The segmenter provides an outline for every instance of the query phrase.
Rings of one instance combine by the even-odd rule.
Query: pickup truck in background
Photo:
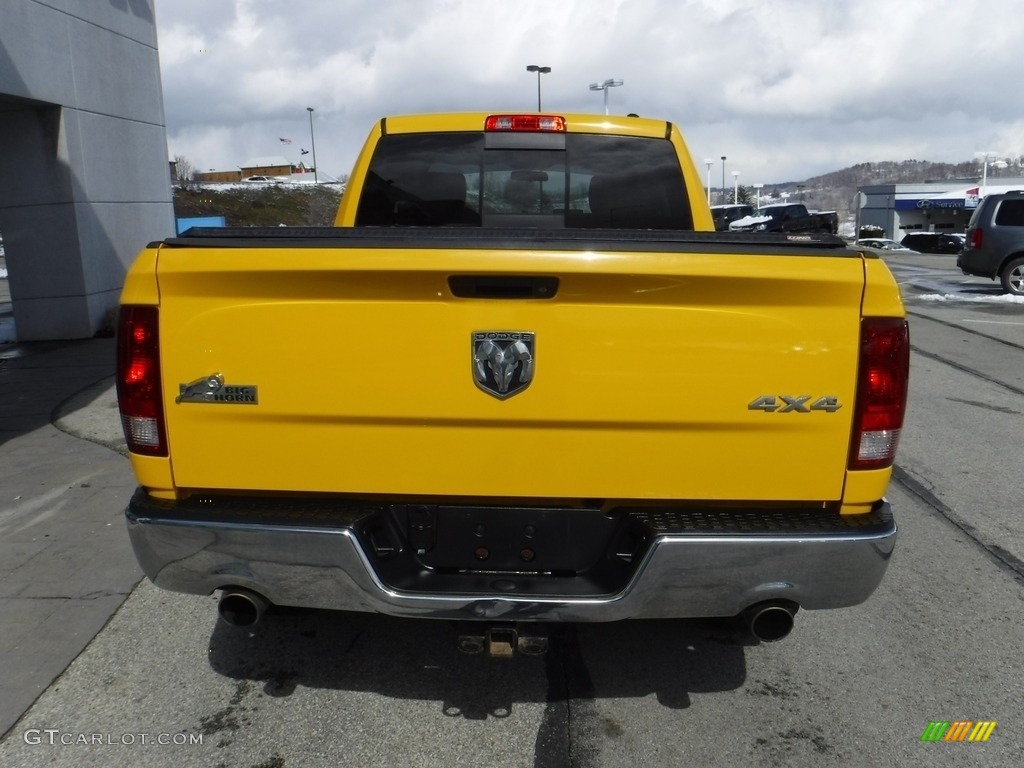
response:
[[[749,216],[735,220],[729,224],[729,230],[738,232],[747,231],[762,232],[815,233],[836,234],[838,230],[838,217],[836,212],[810,212],[803,203],[788,203],[760,207],[758,211]]]
[[[910,345],[900,291],[883,261],[832,236],[715,233],[699,176],[675,123],[632,117],[533,114],[392,116],[375,124],[356,162],[332,228],[196,229],[145,247],[130,270],[123,291],[118,344],[118,402],[139,487],[126,512],[131,542],[144,572],[160,588],[203,596],[221,590],[220,617],[235,625],[252,625],[273,604],[461,621],[463,650],[542,652],[544,623],[742,615],[756,638],[775,641],[790,632],[796,610],[849,607],[865,601],[882,581],[897,531],[885,494],[903,421]]]

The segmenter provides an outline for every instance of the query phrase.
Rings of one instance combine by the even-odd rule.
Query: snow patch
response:
[[[730,230],[736,230],[754,227],[760,224],[767,224],[773,221],[772,216],[747,216],[731,222],[729,226]]]
[[[977,296],[972,296],[961,294],[924,294],[915,297],[918,301],[933,302],[943,302],[952,301],[972,303],[1019,304],[1024,304],[1024,296],[1009,294]]]

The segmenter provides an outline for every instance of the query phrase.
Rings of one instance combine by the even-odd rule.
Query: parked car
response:
[[[982,276],[1000,280],[1005,292],[1016,295],[1024,295],[1024,191],[988,194],[981,202],[969,221],[966,237],[966,243],[957,260],[957,266],[966,274]]]
[[[732,222],[753,214],[753,210],[752,206],[745,204],[725,204],[711,206],[712,217],[717,231],[728,231]]]
[[[965,243],[965,236],[961,234],[926,232],[912,232],[903,237],[901,244],[908,248],[922,253],[945,254],[958,254]]]
[[[246,177],[245,182],[256,184],[280,184],[281,182],[279,179],[272,177],[260,175]]]
[[[894,240],[882,238],[864,238],[856,240],[855,244],[871,248],[893,251],[906,251],[910,253],[911,249]]]
[[[838,226],[838,218],[835,211],[810,212],[803,203],[785,203],[761,207],[757,213],[736,220],[729,224],[729,231],[752,231],[798,233],[817,233],[836,234]]]

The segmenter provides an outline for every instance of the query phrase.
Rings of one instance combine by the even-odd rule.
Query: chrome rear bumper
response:
[[[631,618],[669,618],[733,616],[757,602],[788,599],[806,609],[845,608],[865,601],[880,583],[893,550],[897,529],[888,503],[882,500],[870,515],[845,518],[822,511],[637,509],[622,511],[620,518],[638,544],[630,553],[611,540],[596,558],[616,576],[606,578],[507,570],[499,571],[419,568],[398,578],[395,562],[421,562],[400,531],[378,525],[383,508],[378,501],[361,505],[320,500],[297,502],[275,499],[191,499],[182,505],[152,500],[139,490],[126,512],[130,536],[140,566],[157,586],[174,591],[206,595],[224,587],[245,587],[280,605],[383,613],[398,616],[478,620],[609,621]]]

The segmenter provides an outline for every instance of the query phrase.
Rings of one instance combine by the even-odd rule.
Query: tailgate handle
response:
[[[497,299],[549,299],[555,296],[558,289],[559,281],[557,277],[531,276],[460,275],[448,277],[449,286],[453,295],[460,298]]]

